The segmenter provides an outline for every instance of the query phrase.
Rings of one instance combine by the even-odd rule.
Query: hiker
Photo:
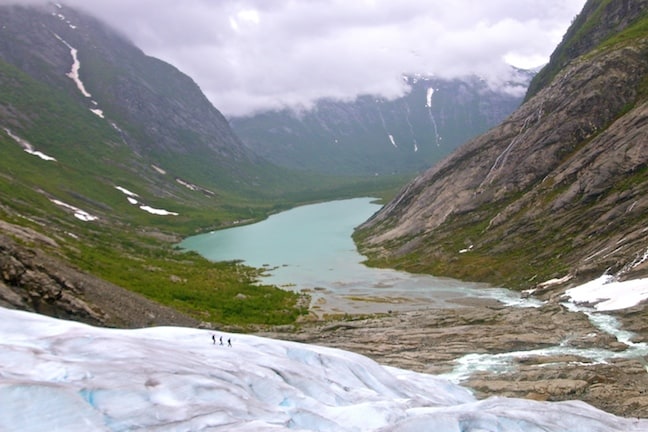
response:
[[[223,343],[223,338],[224,337],[220,336],[220,344],[222,347]]]
[[[215,345],[215,339],[216,341],[215,337],[216,336],[212,334],[213,345],[214,343]]]
[[[231,340],[231,338],[228,338],[228,346],[231,347],[232,347]]]

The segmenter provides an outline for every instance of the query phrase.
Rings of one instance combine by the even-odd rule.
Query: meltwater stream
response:
[[[455,361],[456,365],[452,371],[441,376],[454,382],[461,382],[467,379],[475,372],[489,372],[502,373],[512,371],[517,360],[525,358],[538,357],[550,357],[573,356],[581,359],[580,364],[587,365],[603,364],[615,359],[627,359],[632,358],[640,360],[648,373],[648,363],[644,360],[648,353],[648,344],[642,342],[638,343],[632,341],[633,333],[623,330],[619,322],[615,317],[595,311],[590,308],[579,306],[571,302],[564,302],[563,305],[574,312],[582,312],[586,314],[592,324],[602,332],[612,335],[620,342],[626,344],[627,348],[621,351],[617,351],[596,347],[578,347],[570,346],[569,340],[558,346],[522,351],[505,352],[494,354],[481,354],[475,353],[465,355]]]
[[[522,299],[519,294],[510,290],[426,275],[416,275],[395,270],[371,268],[362,264],[365,258],[359,254],[351,237],[355,227],[365,221],[381,207],[370,198],[357,198],[303,206],[271,216],[262,222],[213,232],[188,238],[179,245],[184,248],[195,251],[213,261],[242,260],[246,265],[268,269],[261,282],[301,292],[308,292],[312,298],[312,308],[319,313],[380,313],[452,306],[463,299],[485,298],[498,300],[506,304],[533,305],[530,301]]]
[[[369,198],[358,198],[303,206],[274,215],[259,223],[227,229],[187,238],[179,246],[194,251],[213,261],[241,260],[249,266],[268,269],[261,282],[301,292],[308,292],[312,297],[312,310],[317,313],[373,313],[454,307],[470,299],[491,299],[515,307],[539,307],[541,302],[528,298],[521,298],[519,294],[510,290],[426,275],[417,275],[389,269],[370,268],[362,264],[364,257],[359,254],[351,237],[354,227],[365,221],[381,207]],[[506,372],[515,364],[516,359],[535,356],[552,356],[566,354],[577,356],[591,363],[599,363],[616,358],[641,358],[648,355],[648,345],[631,341],[632,334],[623,331],[613,317],[565,301],[565,307],[586,313],[596,328],[612,335],[629,347],[619,352],[596,348],[573,347],[568,344],[534,350],[492,354],[469,354],[458,359],[454,370],[443,376],[455,382],[461,382],[477,371]]]

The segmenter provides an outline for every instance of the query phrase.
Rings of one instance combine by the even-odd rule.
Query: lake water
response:
[[[311,309],[316,313],[379,313],[420,309],[452,307],[479,299],[493,299],[512,306],[531,307],[539,306],[541,302],[530,299],[523,299],[515,292],[500,288],[425,275],[417,275],[386,269],[369,268],[362,264],[364,257],[358,253],[351,237],[354,228],[366,220],[381,207],[368,198],[360,198],[304,206],[274,215],[256,224],[227,229],[189,238],[181,243],[181,247],[196,251],[212,261],[241,259],[250,266],[268,268],[268,275],[261,281],[297,291],[307,291],[312,297]],[[457,359],[457,367],[443,377],[459,382],[478,371],[502,372],[513,368],[519,358],[542,355],[567,355],[581,357],[595,363],[605,362],[615,358],[635,358],[648,356],[648,343],[633,343],[614,317],[590,311],[585,307],[567,304],[575,311],[586,313],[597,327],[628,345],[628,349],[620,352],[597,348],[558,346],[532,350],[493,354],[483,353],[469,354]]]
[[[521,299],[517,293],[504,289],[450,279],[368,267],[362,264],[365,258],[359,254],[351,237],[354,229],[381,208],[370,198],[357,198],[303,206],[274,215],[258,223],[226,229],[187,238],[179,245],[183,248],[195,251],[212,261],[242,260],[247,265],[268,270],[261,282],[301,292],[308,292],[312,297],[312,309],[317,313],[372,313],[456,306],[460,302],[475,298],[490,298],[509,304],[523,304],[526,300]]]

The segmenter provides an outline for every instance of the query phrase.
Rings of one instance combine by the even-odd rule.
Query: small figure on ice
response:
[[[231,340],[231,338],[228,338],[228,342],[227,340],[228,344],[229,345],[227,346],[232,347]]]

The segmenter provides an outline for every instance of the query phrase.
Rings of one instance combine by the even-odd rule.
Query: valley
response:
[[[145,53],[124,35],[83,11],[60,5],[0,5],[0,257],[0,306],[108,328],[183,327],[197,340],[206,332],[229,332],[269,350],[272,344],[243,333],[342,349],[364,355],[381,364],[439,376],[467,387],[480,399],[518,398],[537,401],[581,401],[622,418],[648,418],[648,311],[645,298],[648,257],[648,0],[588,0],[545,67],[536,74],[521,70],[497,92],[474,75],[451,79],[409,73],[398,77],[411,92],[391,99],[362,94],[351,100],[321,99],[310,112],[282,110],[228,118],[213,105],[196,82],[171,64]],[[232,229],[250,228],[304,208],[325,208],[335,202],[350,214],[322,212],[312,232],[302,230],[307,222],[291,219],[267,238],[252,230],[247,248],[263,254],[250,261],[241,256],[215,257],[190,242]],[[597,307],[626,297],[625,290],[596,297],[604,281],[609,289],[632,280],[638,284],[630,305],[601,311]],[[582,301],[569,300],[568,289],[586,286]],[[286,261],[281,247],[309,262]]]

